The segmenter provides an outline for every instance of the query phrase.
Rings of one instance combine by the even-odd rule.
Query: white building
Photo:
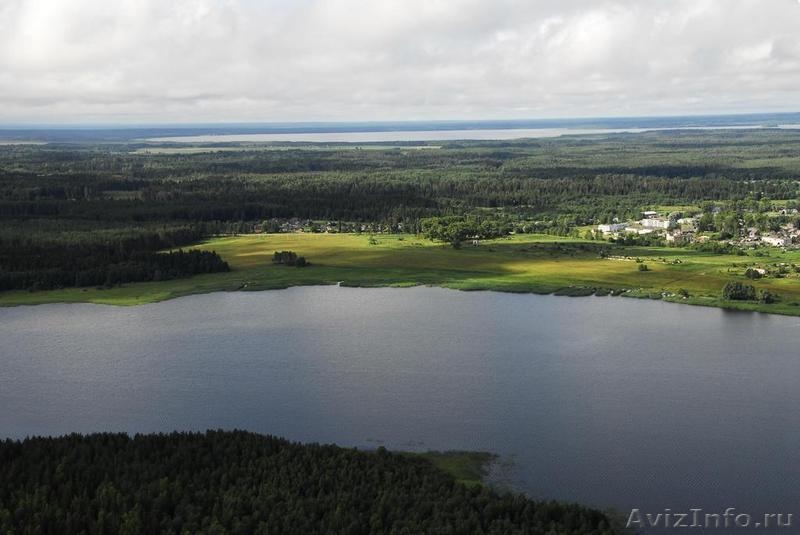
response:
[[[773,246],[779,247],[783,247],[791,244],[791,239],[782,237],[774,236],[763,236],[761,239],[762,242]]]
[[[675,225],[674,221],[655,218],[653,219],[647,218],[643,219],[639,222],[644,228],[655,229],[661,229],[668,230],[674,227]]]
[[[621,231],[627,227],[627,223],[614,223],[612,224],[604,224],[598,225],[597,230],[603,233],[612,233]]]

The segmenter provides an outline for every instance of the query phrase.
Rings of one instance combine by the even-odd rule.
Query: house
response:
[[[761,239],[762,242],[769,245],[779,247],[783,247],[791,244],[791,240],[792,239],[778,236],[763,236]]]
[[[675,227],[675,222],[672,220],[667,220],[659,218],[646,218],[639,221],[639,223],[645,228],[652,229],[660,229],[667,230],[671,229]]]
[[[645,219],[653,219],[658,217],[658,212],[654,211],[643,211],[642,214]]]
[[[665,233],[665,239],[667,243],[671,243],[677,245],[684,244],[692,242],[694,238],[694,234],[691,232],[683,232],[680,230],[676,230],[671,232],[669,231]]]
[[[622,230],[627,227],[627,223],[613,223],[611,224],[604,224],[598,225],[597,230],[605,234],[617,232]]]

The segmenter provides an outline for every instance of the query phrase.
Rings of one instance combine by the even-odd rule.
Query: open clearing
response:
[[[477,246],[466,244],[460,249],[411,235],[379,235],[294,233],[250,235],[213,238],[194,247],[218,252],[231,266],[231,272],[167,281],[129,284],[112,288],[74,288],[37,292],[14,291],[0,294],[0,306],[61,302],[88,302],[131,306],[190,294],[220,291],[277,289],[300,285],[337,284],[352,286],[407,286],[426,284],[464,290],[488,290],[576,295],[619,293],[629,296],[659,298],[687,303],[800,315],[800,277],[791,266],[800,263],[800,251],[783,252],[777,249],[760,249],[761,256],[718,255],[681,248],[643,247],[617,247],[601,242],[542,235],[522,235],[482,242]],[[738,280],[778,294],[781,302],[769,305],[752,302],[725,302],[719,298],[723,286],[730,280]],[[308,259],[313,264],[305,269],[271,264],[273,251],[290,250]],[[782,278],[768,277],[753,282],[745,278],[744,271],[749,266],[776,267],[783,263],[789,272]],[[689,293],[688,299],[677,295],[682,288]],[[641,263],[647,264],[648,271],[638,270]]]

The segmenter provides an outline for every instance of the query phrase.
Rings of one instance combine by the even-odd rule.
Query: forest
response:
[[[230,270],[228,264],[213,251],[179,250],[159,253],[158,251],[192,243],[200,239],[203,235],[193,227],[109,229],[67,233],[61,232],[28,232],[24,226],[10,226],[0,232],[0,291],[13,289],[44,290],[74,286],[78,287],[97,286],[109,287],[123,283],[166,280],[204,273],[223,272]]]
[[[744,131],[681,131],[616,134],[508,141],[467,141],[388,146],[377,144],[239,143],[195,145],[125,141],[0,145],[0,289],[37,289],[105,285],[188,276],[228,269],[213,251],[190,255],[163,252],[194,243],[205,237],[256,232],[385,232],[418,234],[456,244],[471,236],[488,238],[515,232],[572,235],[581,227],[636,217],[644,206],[722,204],[730,218],[745,214],[761,227],[782,222],[766,220],[758,214],[799,207],[800,133],[788,130],[765,129]]]
[[[466,487],[422,457],[397,454],[380,448],[374,453],[319,444],[304,445],[269,436],[240,431],[211,431],[204,433],[179,433],[143,435],[110,434],[70,435],[57,438],[34,438],[0,441],[0,533],[121,533],[209,533],[259,534],[276,533],[388,533],[599,534],[618,533],[606,514],[577,505],[533,501],[517,494],[498,492],[484,486]]]

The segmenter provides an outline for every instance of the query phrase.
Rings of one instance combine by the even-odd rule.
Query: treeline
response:
[[[605,514],[576,505],[532,501],[520,495],[498,493],[484,487],[468,488],[423,459],[407,457],[380,449],[374,453],[317,444],[303,445],[249,432],[217,432],[157,435],[94,434],[0,442],[0,533],[121,533],[231,533],[240,534],[293,533],[331,533],[354,534],[379,533],[485,533],[610,534],[615,532]]]
[[[0,232],[0,291],[13,289],[42,290],[78,286],[110,286],[124,283],[165,280],[205,273],[228,271],[229,265],[213,251],[192,250],[161,253],[157,251],[195,242],[203,236],[198,230],[186,227],[159,231],[90,231],[68,234],[60,233],[50,236],[46,233],[16,233]]]
[[[450,216],[444,217],[425,218],[421,222],[421,228],[426,237],[433,240],[448,242],[456,246],[468,239],[489,239],[507,235],[514,227],[513,223],[501,218],[473,216]]]
[[[694,204],[706,201],[734,201],[758,208],[762,199],[798,199],[800,135],[786,130],[744,133],[719,132],[622,135],[593,139],[566,139],[501,142],[447,143],[435,150],[329,148],[285,150],[248,150],[193,154],[131,154],[129,146],[52,146],[0,149],[0,219],[54,218],[146,222],[257,221],[294,218],[338,220],[391,224],[403,222],[405,229],[418,229],[419,220],[427,217],[468,214],[479,208],[501,209],[534,220],[569,214],[576,218],[575,225],[603,222],[608,218],[635,216],[641,206],[665,204]]]
[[[272,174],[373,171],[391,169],[461,169],[500,170],[512,175],[518,173],[546,178],[590,177],[596,174],[630,174],[681,178],[716,176],[734,179],[784,179],[793,164],[791,158],[797,155],[798,133],[786,130],[733,132],[695,131],[652,132],[641,134],[614,134],[602,136],[490,141],[417,142],[412,145],[431,145],[442,149],[414,150],[399,142],[395,148],[385,148],[385,142],[368,150],[354,150],[340,144],[280,144],[294,150],[259,150],[251,144],[219,143],[205,145],[210,150],[218,146],[226,151],[197,154],[159,153],[158,147],[150,154],[135,153],[137,149],[148,150],[152,145],[138,143],[126,144],[53,144],[38,146],[8,146],[0,154],[0,168],[46,176],[57,174],[90,177],[99,185],[120,180],[153,180],[193,175],[246,174]]]
[[[540,218],[569,213],[592,222],[622,211],[631,213],[645,205],[699,203],[705,201],[745,201],[759,195],[774,199],[796,199],[799,192],[795,181],[765,182],[754,185],[749,181],[710,177],[676,178],[592,173],[592,178],[542,178],[535,176],[509,178],[498,172],[476,173],[393,171],[366,174],[328,173],[309,175],[227,176],[205,177],[191,182],[169,181],[150,184],[145,190],[124,190],[142,196],[136,199],[116,198],[108,192],[105,198],[54,198],[41,191],[33,199],[0,199],[0,219],[18,219],[49,218],[144,222],[167,222],[252,221],[285,218],[323,219],[386,223],[401,221],[409,226],[424,217],[465,214],[479,208],[502,208],[528,218]]]

